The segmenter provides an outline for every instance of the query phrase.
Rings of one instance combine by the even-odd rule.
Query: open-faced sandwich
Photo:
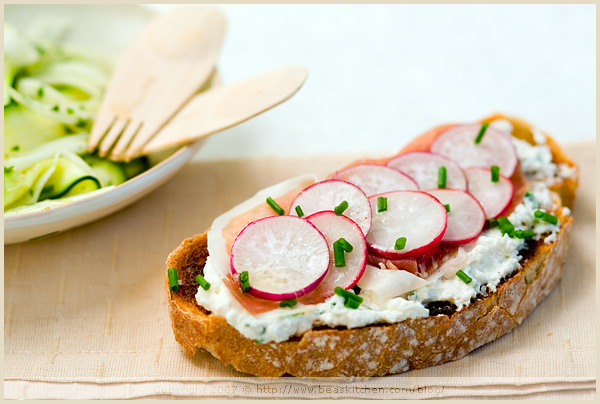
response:
[[[473,124],[454,124],[437,127],[412,141],[396,155],[382,159],[358,161],[320,180],[313,175],[298,177],[267,188],[214,220],[210,230],[185,241],[167,257],[165,280],[174,336],[190,356],[200,347],[241,371],[262,376],[368,376],[398,373],[459,359],[478,347],[507,333],[527,316],[558,282],[565,262],[578,169],[550,137],[516,118],[495,115]]]

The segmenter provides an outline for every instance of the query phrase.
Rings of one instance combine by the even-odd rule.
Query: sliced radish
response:
[[[465,191],[453,189],[435,189],[426,191],[426,192],[434,196],[443,204],[448,206],[450,210],[447,215],[447,228],[441,242],[454,243],[464,243],[474,239],[479,235],[485,223],[485,212],[477,200],[471,195]]]
[[[371,210],[368,199],[363,191],[355,185],[343,180],[330,179],[312,185],[303,190],[292,202],[290,209],[291,214],[298,214],[295,207],[299,206],[304,215],[308,216],[314,213],[324,211],[332,211],[346,200],[348,206],[342,214],[357,223],[360,227],[364,235],[368,234],[371,224]]]
[[[502,214],[510,204],[513,196],[513,186],[510,180],[501,174],[498,182],[491,182],[491,169],[473,167],[465,170],[468,183],[468,190],[480,203],[485,213],[486,219],[494,218]]]
[[[299,297],[315,289],[320,281],[326,276],[330,261],[328,244],[322,233],[312,224],[307,220],[291,216],[275,216],[261,219],[251,223],[242,230],[233,244],[231,258],[231,271],[234,276],[247,270],[249,277],[250,293],[258,297],[270,300],[284,300]]]
[[[382,301],[388,300],[427,285],[428,281],[410,273],[405,271],[400,271],[391,269],[380,269],[371,265],[367,265],[365,272],[358,283],[358,285],[361,289],[371,291]]]
[[[433,189],[438,187],[438,174],[440,166],[446,167],[446,188],[461,189],[467,189],[467,183],[463,172],[457,164],[446,157],[428,152],[411,152],[399,156],[391,160],[387,163],[388,167],[402,171],[415,180],[421,190],[428,189]]]
[[[447,216],[445,207],[434,197],[424,192],[416,191],[395,191],[379,195],[371,196],[370,200],[372,211],[372,226],[367,238],[367,243],[370,249],[376,253],[387,257],[400,258],[416,258],[424,255],[438,247],[447,225]],[[377,213],[379,196],[387,198],[387,210]],[[404,248],[396,250],[396,241],[402,237],[406,238]]]
[[[419,188],[416,182],[407,175],[396,170],[385,166],[372,164],[361,164],[363,165],[354,166],[338,172],[338,178],[349,182],[357,186],[364,191],[367,196],[398,190],[418,190]]]
[[[359,226],[353,221],[344,216],[339,216],[330,211],[324,211],[313,214],[306,218],[310,222],[323,234],[329,246],[330,258],[329,268],[326,276],[316,289],[310,293],[328,294],[327,298],[332,295],[336,286],[348,289],[355,285],[363,274],[367,259],[367,248],[365,238]],[[341,267],[335,267],[335,256],[333,248],[333,244],[341,238],[345,239],[352,247],[352,252],[344,252],[345,266]]]
[[[476,145],[475,141],[482,127],[482,124],[472,124],[453,127],[444,132],[436,138],[431,147],[432,152],[448,157],[464,168],[469,167],[490,167],[494,164],[500,168],[500,173],[508,177],[512,175],[516,167],[518,160],[515,149],[508,136],[504,133],[492,127],[488,127],[480,143]]]

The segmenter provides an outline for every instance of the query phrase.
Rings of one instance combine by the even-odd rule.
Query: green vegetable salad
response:
[[[110,73],[110,63],[107,59],[81,49],[73,48],[61,42],[67,30],[67,25],[50,24],[35,24],[25,35],[6,24],[4,34],[4,213],[9,214],[41,209],[68,202],[79,195],[118,185],[148,168],[147,160],[142,158],[126,163],[116,163],[86,152],[87,139]]]

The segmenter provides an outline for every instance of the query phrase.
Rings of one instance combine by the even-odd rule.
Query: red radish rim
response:
[[[285,293],[273,293],[264,291],[254,288],[250,285],[248,293],[260,298],[273,301],[282,301],[297,298],[309,293],[318,286],[328,273],[329,263],[327,268],[320,277],[309,285],[297,291]],[[236,237],[233,243],[230,258],[230,271],[233,277],[238,279],[239,283],[239,275],[233,264],[234,254],[233,250],[237,241],[246,228],[256,223],[267,220],[271,220],[275,217],[281,217],[292,218],[295,220],[301,220],[307,223],[315,229],[322,238],[327,246],[327,251],[329,255],[329,247],[326,238],[319,229],[310,222],[304,218],[288,215],[283,216],[275,216],[265,217],[254,221],[245,226]]]
[[[408,192],[421,194],[433,199],[436,203],[440,205],[446,218],[443,229],[440,234],[440,235],[435,238],[428,244],[422,247],[420,247],[401,253],[384,250],[374,247],[368,241],[367,244],[368,250],[371,251],[380,256],[391,258],[418,258],[427,254],[431,251],[437,249],[446,230],[447,226],[447,213],[444,205],[440,203],[438,199],[423,191],[390,191],[392,192],[382,193],[369,197],[369,201],[378,197],[391,194],[392,193],[402,192],[404,193]]]
[[[368,253],[366,239],[360,227],[357,223],[347,217],[342,215],[338,216],[336,215],[337,218],[341,218],[346,221],[350,224],[356,227],[362,236],[363,241],[365,246],[365,250],[363,256],[363,260],[360,271],[355,279],[352,283],[347,286],[335,285],[341,287],[345,289],[348,289],[356,285],[364,273],[366,268]],[[306,217],[306,220],[310,221],[310,219],[317,216],[326,215],[330,215],[333,211],[323,211],[319,212],[316,212]],[[331,295],[335,294],[334,293],[332,288]],[[326,279],[324,279],[319,283],[321,283]],[[353,248],[357,248],[354,245]],[[327,242],[327,238],[325,237],[325,238]]]
[[[369,198],[362,189],[355,185],[347,181],[340,179],[334,178],[330,178],[332,179],[327,179],[310,185],[302,190],[292,201],[290,205],[290,214],[294,217],[293,212],[294,213],[292,208],[295,204],[296,200],[305,192],[314,187],[321,184],[332,182],[342,182],[351,186],[357,189],[365,197],[368,202]],[[369,223],[368,228],[366,232],[361,229],[365,237],[368,233],[370,229],[372,221],[372,214],[370,206],[370,202],[369,204],[368,214],[369,218]],[[326,211],[333,211],[333,209],[325,209],[314,213]],[[345,217],[349,217],[343,214]]]
[[[511,205],[512,201],[514,197],[514,185],[510,179],[510,178],[502,174],[499,174],[499,178],[509,184],[510,188],[510,198],[505,206],[502,211],[492,218],[496,218],[504,214]],[[489,172],[491,178],[491,169],[484,167],[469,167],[464,169],[465,172],[471,170],[476,170],[485,171]],[[488,219],[487,215],[484,209],[484,213],[486,217],[486,221]],[[483,207],[479,201],[478,202],[483,210]],[[467,179],[467,190],[468,188],[468,177]],[[474,195],[470,194],[476,199]]]
[[[452,244],[454,245],[459,244],[463,244],[471,241],[477,238],[481,233],[486,222],[486,217],[485,212],[482,206],[478,200],[470,193],[462,189],[450,188],[446,188],[442,189],[432,189],[423,191],[429,193],[429,191],[458,191],[465,194],[473,200],[478,205],[482,212],[484,217],[481,229],[476,235],[470,238],[458,240],[450,240],[452,241],[445,240],[441,241],[441,244]]]

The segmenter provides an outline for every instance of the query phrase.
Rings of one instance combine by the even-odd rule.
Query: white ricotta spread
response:
[[[298,304],[292,308],[283,308],[252,316],[233,296],[222,280],[222,273],[215,265],[213,257],[209,256],[204,268],[204,277],[212,285],[208,291],[199,288],[196,298],[198,304],[221,316],[243,335],[262,343],[284,341],[320,325],[354,328],[376,323],[395,323],[410,318],[426,317],[430,314],[426,306],[427,302],[446,301],[454,303],[458,310],[468,304],[477,294],[495,291],[501,279],[520,267],[520,250],[525,246],[525,240],[502,235],[498,227],[483,231],[472,249],[468,250],[466,263],[462,269],[473,281],[467,284],[455,275],[449,279],[440,278],[406,295],[382,301],[367,290],[361,290],[360,294],[365,300],[356,310],[344,306],[343,298],[335,295],[322,303],[313,305]],[[536,240],[544,239],[546,243],[555,241],[561,224],[553,225],[536,218],[533,213],[538,209],[545,211],[553,210],[553,202],[549,188],[557,179],[574,176],[576,172],[567,166],[561,167],[553,163],[551,152],[542,133],[535,135],[536,146],[517,139],[513,140],[521,165],[531,185],[529,192],[508,218],[516,229],[533,229]],[[512,125],[507,121],[499,120],[492,123],[499,129],[511,133]],[[566,208],[563,213],[570,214]]]

